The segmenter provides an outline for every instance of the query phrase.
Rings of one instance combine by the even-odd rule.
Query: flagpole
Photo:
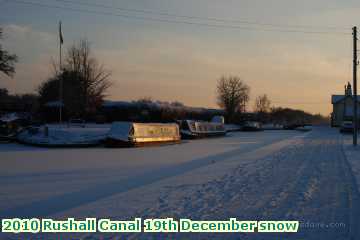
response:
[[[62,114],[63,96],[63,87],[62,64],[62,44],[61,21],[59,23],[59,74],[60,72],[59,78],[60,76],[59,82],[60,80],[59,87],[59,122],[61,125],[62,121]]]

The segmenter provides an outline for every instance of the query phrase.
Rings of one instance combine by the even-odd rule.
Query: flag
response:
[[[59,23],[59,34],[60,44],[63,44],[63,38],[61,24],[61,20]]]

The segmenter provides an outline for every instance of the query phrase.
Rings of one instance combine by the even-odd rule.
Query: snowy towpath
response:
[[[241,219],[264,220],[299,220],[302,225],[298,234],[265,234],[202,235],[189,235],[179,234],[178,237],[189,237],[199,239],[215,238],[254,239],[359,239],[360,219],[360,200],[355,181],[342,149],[342,138],[336,131],[326,128],[319,128],[310,134],[277,152],[260,159],[242,164],[221,178],[197,186],[186,185],[172,188],[167,191],[163,191],[156,207],[147,209],[141,213],[148,217],[160,217],[171,216],[177,218],[206,219],[227,219],[232,216]]]

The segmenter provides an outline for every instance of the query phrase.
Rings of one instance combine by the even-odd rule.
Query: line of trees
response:
[[[250,88],[239,76],[223,76],[218,80],[217,87],[217,104],[225,111],[226,117],[226,121],[230,123],[239,123],[250,120],[254,121],[254,120],[266,123],[270,122],[274,123],[283,124],[306,123],[324,123],[330,122],[328,118],[324,117],[319,114],[315,115],[300,110],[296,110],[288,108],[281,108],[271,107],[271,102],[267,95],[265,94],[256,97],[255,101],[253,114],[246,113],[246,108],[250,98]]]
[[[169,102],[154,100],[148,97],[144,97],[132,102],[113,102],[109,101],[105,103],[101,110],[101,116],[104,116],[106,120],[110,122],[115,121],[124,121],[147,122],[173,122],[178,120],[193,119],[209,121],[216,115],[223,115],[224,111],[217,109],[213,109],[190,107],[186,106],[182,103],[177,101],[173,102]]]
[[[34,94],[10,94],[7,89],[3,88],[0,88],[0,114],[3,113],[16,111],[19,112],[28,112],[35,115],[39,109],[38,98],[38,96]]]

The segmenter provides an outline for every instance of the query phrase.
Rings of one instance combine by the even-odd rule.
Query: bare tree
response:
[[[235,76],[231,76],[227,77],[223,76],[218,80],[217,89],[217,101],[219,106],[225,109],[227,116],[228,120],[230,121],[233,119],[234,115],[237,111],[241,112],[245,112],[246,108],[246,104],[248,103],[249,99],[250,87],[242,81],[239,77]]]
[[[6,75],[12,77],[15,73],[15,63],[17,62],[18,58],[15,54],[11,54],[6,51],[2,49],[2,45],[0,43],[0,72],[2,72]],[[0,28],[0,41],[2,38],[2,28]]]
[[[257,97],[255,101],[254,111],[258,113],[266,113],[270,111],[271,102],[269,98],[268,98],[266,94],[265,94]]]
[[[61,80],[63,83],[63,98],[66,110],[70,116],[83,117],[88,114],[94,113],[98,107],[100,107],[106,94],[106,92],[111,85],[111,72],[105,69],[105,67],[97,62],[96,58],[92,55],[89,42],[86,40],[81,40],[69,48],[65,59],[65,63],[61,70],[53,61],[52,63],[55,75],[40,85],[38,91],[40,96],[40,100],[43,104],[49,101],[57,101],[59,98],[59,84]]]
[[[66,60],[66,64],[65,69],[70,72],[71,72],[78,78],[80,82],[82,103],[83,103],[86,112],[92,111],[92,108],[99,105],[102,101],[105,96],[106,90],[111,86],[110,75],[111,77],[111,72],[105,69],[104,65],[99,64],[96,59],[92,56],[89,42],[86,40],[80,40],[78,44],[76,44],[69,48]]]

